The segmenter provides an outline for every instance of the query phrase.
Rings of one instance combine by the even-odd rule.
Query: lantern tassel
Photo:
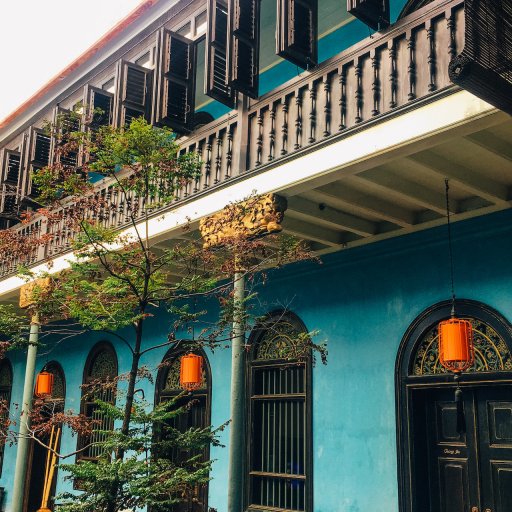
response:
[[[456,414],[457,414],[456,421],[456,428],[458,433],[462,434],[466,432],[466,424],[465,420],[463,398],[463,394],[462,390],[460,386],[460,375],[455,374],[454,379],[457,385],[455,392]]]

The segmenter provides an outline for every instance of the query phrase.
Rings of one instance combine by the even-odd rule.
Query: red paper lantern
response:
[[[471,323],[467,320],[455,318],[451,318],[439,323],[439,357],[441,365],[448,370],[455,373],[459,373],[466,370],[472,366],[474,362],[474,358],[473,335]]]
[[[190,353],[181,357],[180,372],[180,384],[182,388],[191,391],[200,388],[202,384],[202,369],[203,359],[201,356]]]
[[[53,391],[54,378],[54,374],[44,371],[38,374],[36,379],[35,394],[38,397],[42,398],[51,396]]]

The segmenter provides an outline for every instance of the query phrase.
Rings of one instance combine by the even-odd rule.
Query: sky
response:
[[[0,0],[0,61],[2,65],[0,73],[0,121],[8,115],[89,47],[113,26],[135,8],[142,0]]]

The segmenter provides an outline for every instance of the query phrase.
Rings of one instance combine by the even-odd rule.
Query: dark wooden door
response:
[[[479,437],[479,462],[481,477],[481,511],[502,512],[512,512],[512,387],[507,387],[499,388],[481,389],[475,390],[475,401],[478,405],[477,410],[477,418]]]
[[[416,393],[414,411],[415,419],[413,431],[414,442],[415,490],[415,512],[512,512],[512,387],[482,388],[464,389],[464,405],[465,432],[457,432],[457,409],[454,400],[454,389],[435,389]]]

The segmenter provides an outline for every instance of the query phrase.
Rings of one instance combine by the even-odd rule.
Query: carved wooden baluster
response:
[[[316,85],[315,81],[312,81],[309,86],[310,104],[310,111],[309,115],[310,125],[310,134],[308,140],[309,144],[315,142],[316,124]]]
[[[330,87],[331,89],[330,79],[330,75],[326,74],[324,78],[323,85],[325,99],[324,108],[324,114],[325,122],[323,136],[327,138],[330,134],[331,128],[331,94]]]
[[[270,122],[269,144],[269,148],[268,161],[272,161],[274,159],[275,145],[275,124],[276,110],[276,106],[275,102],[272,102],[269,112]]]
[[[390,43],[389,50],[390,68],[390,72],[389,79],[391,92],[390,97],[389,107],[394,109],[397,105],[397,62],[396,57],[397,53],[396,46],[394,38]]]
[[[211,173],[212,161],[212,149],[213,145],[212,142],[213,134],[207,138],[206,149],[206,159],[205,166],[204,179],[203,188],[205,189],[209,187]]]
[[[362,59],[358,58],[355,63],[355,68],[354,68],[356,80],[356,94],[355,92],[356,110],[355,123],[360,123],[362,120],[362,102],[363,98],[362,83],[362,69],[361,60]]]
[[[437,89],[436,82],[436,43],[434,25],[430,19],[426,24],[426,28],[427,40],[429,44],[429,52],[427,61],[429,66],[430,80],[428,87],[428,91],[431,92],[435,91]]]
[[[232,155],[233,141],[233,126],[231,123],[227,128],[227,142],[226,165],[226,170],[225,179],[229,179],[231,176],[231,172],[233,153]]]
[[[380,96],[381,92],[380,87],[380,79],[379,75],[380,69],[380,60],[377,51],[373,50],[371,54],[371,61],[373,72],[372,93],[373,91],[373,103],[372,116],[377,116],[380,112],[379,105],[380,107]]]
[[[263,118],[262,111],[261,108],[258,112],[257,119],[258,133],[256,143],[256,161],[255,165],[257,166],[261,165],[262,161],[263,137]]]
[[[295,140],[294,149],[296,150],[300,149],[301,145],[302,127],[302,90],[298,89],[295,94],[296,113],[295,128]]]
[[[451,60],[455,58],[457,53],[456,48],[456,42],[455,17],[453,11],[450,9],[446,14],[447,27],[448,33],[448,38],[449,44],[448,48],[449,54]]]
[[[340,94],[339,106],[340,108],[340,123],[337,131],[343,131],[346,127],[346,109],[347,105],[346,88],[346,70],[344,66],[341,66],[338,71],[339,76]]]
[[[280,152],[281,155],[287,155],[288,133],[288,110],[289,112],[288,103],[288,96],[284,96],[282,102],[283,122],[281,132],[282,130],[282,146]]]
[[[215,184],[219,183],[221,175],[222,161],[222,155],[223,135],[219,131],[216,136],[217,137],[216,150],[217,153],[216,158],[216,164],[214,184]]]
[[[415,50],[415,35],[413,31],[409,31],[407,39],[407,48],[409,52],[408,76],[409,80],[409,86],[408,101],[412,100],[416,98],[415,90],[416,82],[416,73]]]

